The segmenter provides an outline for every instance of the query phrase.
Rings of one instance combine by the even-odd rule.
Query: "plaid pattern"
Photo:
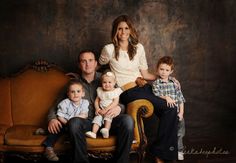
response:
[[[161,80],[163,79],[158,79],[153,82],[152,86],[152,90],[155,95],[160,97],[161,96],[168,96],[173,99],[175,100],[180,104],[185,102],[185,99],[180,88],[180,84],[175,82],[176,80],[174,78],[170,77],[169,78],[168,82],[165,82]]]

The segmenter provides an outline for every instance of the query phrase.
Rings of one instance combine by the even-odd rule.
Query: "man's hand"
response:
[[[103,114],[102,109],[98,108],[97,108],[95,110],[95,115],[103,115],[102,112]]]
[[[48,129],[49,133],[55,134],[59,133],[61,128],[62,128],[62,126],[61,122],[57,119],[53,119],[49,121],[48,125]]]
[[[98,113],[97,111],[98,115],[104,115],[108,112],[107,111],[106,109],[99,109]]]
[[[106,112],[105,116],[107,116],[113,118],[119,115],[121,111],[121,110],[120,106],[115,106],[117,107],[114,107]]]

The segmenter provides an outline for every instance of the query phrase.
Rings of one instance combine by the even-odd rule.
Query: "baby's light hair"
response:
[[[108,70],[105,70],[102,74],[102,80],[104,76],[106,76],[114,78],[115,81],[116,79],[115,75],[112,71]]]

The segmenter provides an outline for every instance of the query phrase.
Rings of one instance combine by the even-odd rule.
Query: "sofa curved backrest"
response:
[[[0,113],[1,115],[0,124],[8,126],[17,125],[47,126],[47,115],[49,110],[52,106],[56,100],[60,91],[64,88],[69,79],[69,78],[62,69],[60,69],[56,66],[51,66],[50,68],[42,69],[39,67],[27,67],[22,71],[13,76],[0,79]]]
[[[60,91],[65,85],[69,80],[68,76],[66,76],[64,72],[56,68],[52,68],[45,72],[41,72],[34,69],[27,69],[19,75],[11,78],[10,83],[11,108],[12,119],[13,125],[24,125],[41,126],[45,126],[47,123],[47,115],[48,111],[52,105],[56,100]]]
[[[10,85],[10,80],[9,78],[5,78],[0,80],[0,125],[5,126],[12,126],[13,122],[12,121],[11,102]]]

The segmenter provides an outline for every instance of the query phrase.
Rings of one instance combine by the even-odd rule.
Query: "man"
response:
[[[80,75],[76,75],[79,79],[83,85],[85,92],[85,99],[89,100],[90,105],[89,106],[89,112],[88,119],[84,119],[77,117],[73,118],[68,121],[68,128],[70,136],[70,140],[73,147],[73,163],[88,163],[89,161],[87,153],[87,147],[85,133],[86,131],[90,131],[92,126],[92,121],[95,112],[94,103],[96,96],[96,90],[100,83],[100,73],[96,72],[97,64],[94,53],[88,51],[84,51],[79,54],[78,59],[78,64],[81,72]],[[133,138],[133,132],[134,124],[133,120],[129,115],[125,114],[120,114],[121,110],[120,106],[116,107],[116,108],[109,110],[108,115],[114,117],[115,117],[112,122],[111,130],[111,134],[115,134],[117,138],[115,154],[114,155],[114,162],[121,163],[129,163],[129,152],[132,144]],[[63,125],[58,120],[55,113],[57,108],[55,106],[50,112],[48,116],[49,123],[48,124],[48,129],[49,133],[58,133]]]

